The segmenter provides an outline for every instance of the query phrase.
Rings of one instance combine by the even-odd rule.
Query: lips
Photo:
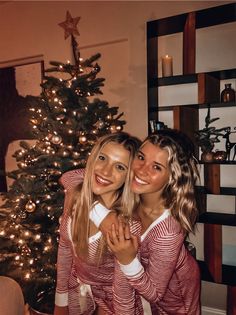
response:
[[[95,179],[98,184],[102,185],[107,186],[111,184],[112,184],[112,182],[96,174],[95,175]]]
[[[134,180],[137,184],[142,185],[148,185],[148,182],[145,181],[141,179],[136,175],[134,176]]]

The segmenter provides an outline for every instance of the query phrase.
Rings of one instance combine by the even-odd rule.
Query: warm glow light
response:
[[[25,275],[25,279],[30,279],[30,273],[26,273]]]

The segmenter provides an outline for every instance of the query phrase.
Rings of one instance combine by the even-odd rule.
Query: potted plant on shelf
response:
[[[215,145],[215,143],[220,142],[219,137],[225,135],[225,130],[229,127],[225,127],[217,129],[216,127],[210,125],[214,122],[219,119],[219,117],[210,119],[210,105],[208,105],[208,109],[207,114],[205,118],[205,127],[202,129],[195,132],[196,141],[200,148],[202,152],[201,156],[201,160],[205,162],[210,162],[214,160],[214,154],[213,150]]]

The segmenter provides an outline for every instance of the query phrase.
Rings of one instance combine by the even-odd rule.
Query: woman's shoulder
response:
[[[182,234],[182,230],[179,222],[170,214],[164,219],[157,224],[153,226],[152,231],[152,233],[155,237],[155,235],[158,237],[164,237],[173,235]]]
[[[70,190],[79,184],[83,182],[84,177],[85,169],[76,169],[63,173],[60,179],[60,183],[66,190]]]

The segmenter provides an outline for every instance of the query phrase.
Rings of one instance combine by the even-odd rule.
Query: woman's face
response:
[[[159,197],[169,180],[168,154],[168,152],[160,147],[149,142],[146,142],[140,149],[132,164],[133,175],[133,179],[131,185],[132,191],[138,194],[157,194]]]
[[[105,204],[109,204],[114,196],[116,192],[124,183],[127,175],[130,155],[130,152],[123,147],[123,145],[114,142],[110,142],[103,147],[98,156],[95,162],[93,175],[92,176],[92,190],[95,195],[99,195],[103,200]]]

